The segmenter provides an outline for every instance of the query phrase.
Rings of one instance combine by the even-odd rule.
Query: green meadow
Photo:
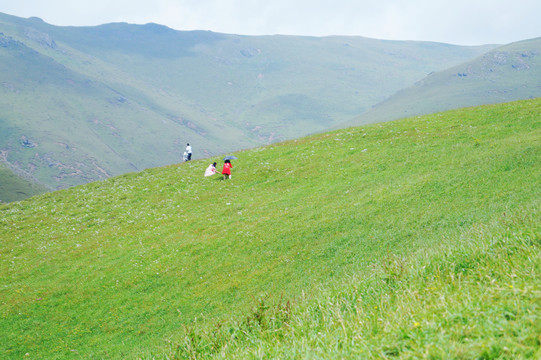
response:
[[[10,359],[62,359],[66,358],[171,359],[410,359],[533,359],[541,357],[541,99],[463,109],[367,126],[344,129],[235,153],[231,180],[202,176],[209,162],[221,162],[221,156],[142,171],[37,196],[23,201],[0,205],[0,357]]]

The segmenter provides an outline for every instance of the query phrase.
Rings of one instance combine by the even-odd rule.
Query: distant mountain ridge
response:
[[[388,99],[376,105],[365,113],[342,125],[355,125],[400,119],[406,117],[428,114],[457,108],[514,101],[541,97],[541,37],[509,44],[499,47],[475,59],[442,71],[433,73],[410,87],[399,91]]]
[[[195,159],[306,135],[336,126],[364,112],[401,89],[411,86],[429,73],[458,65],[493,49],[495,45],[470,47],[424,42],[375,40],[359,37],[244,36],[212,33],[208,31],[177,31],[158,24],[135,25],[116,23],[93,27],[59,27],[50,25],[37,18],[26,19],[0,14],[0,149],[7,164],[37,179],[49,188],[59,189],[132,171],[179,162],[186,143],[193,144]],[[30,147],[21,146],[23,136],[36,146]]]

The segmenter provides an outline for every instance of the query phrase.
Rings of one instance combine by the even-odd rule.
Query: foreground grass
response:
[[[40,196],[0,207],[0,268],[1,354],[6,357],[65,358],[78,355],[85,358],[184,357],[295,358],[425,356],[444,357],[451,352],[467,359],[488,346],[487,359],[515,354],[533,357],[538,332],[536,310],[539,299],[538,259],[541,140],[540,121],[541,101],[537,100],[461,110],[390,123],[347,129],[238,153],[231,182],[201,176],[210,159],[136,173]],[[505,322],[495,315],[507,310]],[[495,343],[506,343],[499,351]]]
[[[293,305],[288,302],[269,306],[262,299],[246,318],[210,327],[188,327],[183,339],[177,339],[159,358],[193,358],[240,359],[257,358],[280,359],[338,359],[351,358],[374,359],[404,358],[455,359],[536,359],[541,357],[541,210],[539,204],[534,207],[517,210],[514,215],[506,214],[489,224],[475,226],[457,238],[452,238],[434,249],[424,249],[408,256],[392,256],[383,261],[375,262],[369,274],[359,274],[338,283],[331,289],[322,289],[322,294],[315,300],[300,299]]]

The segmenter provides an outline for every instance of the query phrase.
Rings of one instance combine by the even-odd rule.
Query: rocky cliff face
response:
[[[50,36],[49,34],[39,31],[31,27],[27,27],[24,31],[24,35],[29,39],[38,43],[44,46],[52,49],[56,49],[58,48],[55,42]]]

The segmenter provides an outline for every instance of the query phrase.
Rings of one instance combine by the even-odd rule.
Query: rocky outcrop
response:
[[[0,47],[6,48],[10,48],[18,46],[23,44],[15,40],[11,37],[10,36],[6,36],[4,33],[0,32]]]
[[[31,40],[32,40],[44,46],[55,50],[58,48],[57,45],[53,39],[49,36],[49,34],[41,32],[33,28],[29,27],[27,27],[24,31],[25,36]]]
[[[19,141],[21,145],[22,146],[28,148],[33,148],[37,146],[37,144],[30,139],[29,139],[24,135],[20,137]]]

